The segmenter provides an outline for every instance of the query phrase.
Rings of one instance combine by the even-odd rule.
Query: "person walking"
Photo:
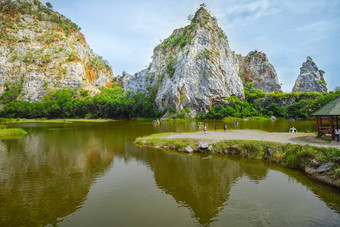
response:
[[[224,130],[224,132],[226,132],[227,126],[227,124],[224,124],[223,128]]]
[[[335,134],[337,137],[337,142],[339,142],[340,133],[340,129],[338,128],[336,129],[335,130]]]
[[[207,132],[207,127],[208,126],[204,125],[204,134],[208,133]]]

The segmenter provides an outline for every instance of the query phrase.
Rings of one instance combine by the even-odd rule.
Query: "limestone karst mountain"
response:
[[[245,57],[236,54],[230,49],[227,37],[217,23],[216,19],[210,15],[206,9],[201,7],[196,13],[189,26],[175,30],[170,37],[166,39],[154,49],[151,63],[149,67],[133,75],[123,74],[124,88],[133,92],[147,92],[152,91],[156,93],[156,103],[159,109],[163,110],[170,106],[177,110],[190,108],[192,117],[199,112],[208,112],[214,104],[220,104],[226,102],[225,99],[231,96],[237,96],[244,99],[244,89],[242,81],[246,82],[254,82],[254,87],[262,89],[266,92],[282,91],[274,67],[269,63],[265,54],[261,52],[251,52]]]
[[[227,38],[217,23],[216,19],[212,17],[206,9],[202,7],[196,12],[189,26],[175,30],[170,37],[166,39],[154,49],[151,65],[148,68],[139,72],[134,75],[124,75],[124,88],[133,92],[152,90],[156,92],[156,103],[159,109],[163,110],[169,106],[179,110],[190,107],[192,116],[199,112],[207,112],[215,104],[225,102],[225,98],[232,96],[237,96],[244,99],[244,90],[241,78],[239,76],[239,61],[235,53],[230,49]]]
[[[251,51],[248,55],[244,57],[240,56],[239,58],[240,62],[241,73],[242,80],[246,83],[252,82],[254,87],[254,88],[261,89],[267,93],[278,91],[282,92],[275,69],[269,62],[265,53],[260,52],[256,50],[255,51]]]
[[[78,26],[63,16],[58,13],[46,8],[42,3],[37,0],[9,0],[0,2],[0,66],[0,96],[8,85],[15,86],[19,91],[18,99],[32,101],[41,100],[48,91],[60,88],[67,88],[86,89],[94,93],[99,91],[97,87],[102,86],[113,79],[113,73],[108,63],[94,53],[89,47]]]
[[[306,60],[302,65],[300,69],[300,73],[298,77],[295,82],[294,86],[292,90],[294,92],[318,92],[327,93],[327,87],[323,75],[325,73],[323,70],[319,70],[317,66],[314,62],[311,57],[308,56]]]

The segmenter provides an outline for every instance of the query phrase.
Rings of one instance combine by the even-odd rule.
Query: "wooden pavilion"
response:
[[[340,96],[337,97],[337,98],[331,101],[312,114],[312,115],[316,117],[317,128],[318,130],[318,136],[322,136],[324,134],[331,134],[332,140],[336,139],[335,138],[335,134],[334,129],[339,129],[340,117]]]

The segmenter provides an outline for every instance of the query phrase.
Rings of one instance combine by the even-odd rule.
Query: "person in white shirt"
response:
[[[337,142],[339,142],[340,133],[340,129],[338,128],[339,129],[335,129],[335,134],[337,137]]]

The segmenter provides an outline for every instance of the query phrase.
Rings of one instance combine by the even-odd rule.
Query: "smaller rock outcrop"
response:
[[[269,93],[276,91],[282,92],[281,87],[278,80],[277,74],[273,66],[269,62],[267,58],[265,53],[256,50],[252,51],[245,57],[239,56],[240,64],[240,70],[239,74],[244,82],[247,83],[252,82],[255,89],[262,89],[264,92]]]
[[[318,92],[327,93],[327,85],[325,81],[323,76],[324,72],[323,70],[319,70],[317,66],[314,62],[311,57],[308,56],[306,62],[303,63],[301,68],[300,69],[300,73],[298,77],[295,82],[295,84],[292,90],[294,92]]]

